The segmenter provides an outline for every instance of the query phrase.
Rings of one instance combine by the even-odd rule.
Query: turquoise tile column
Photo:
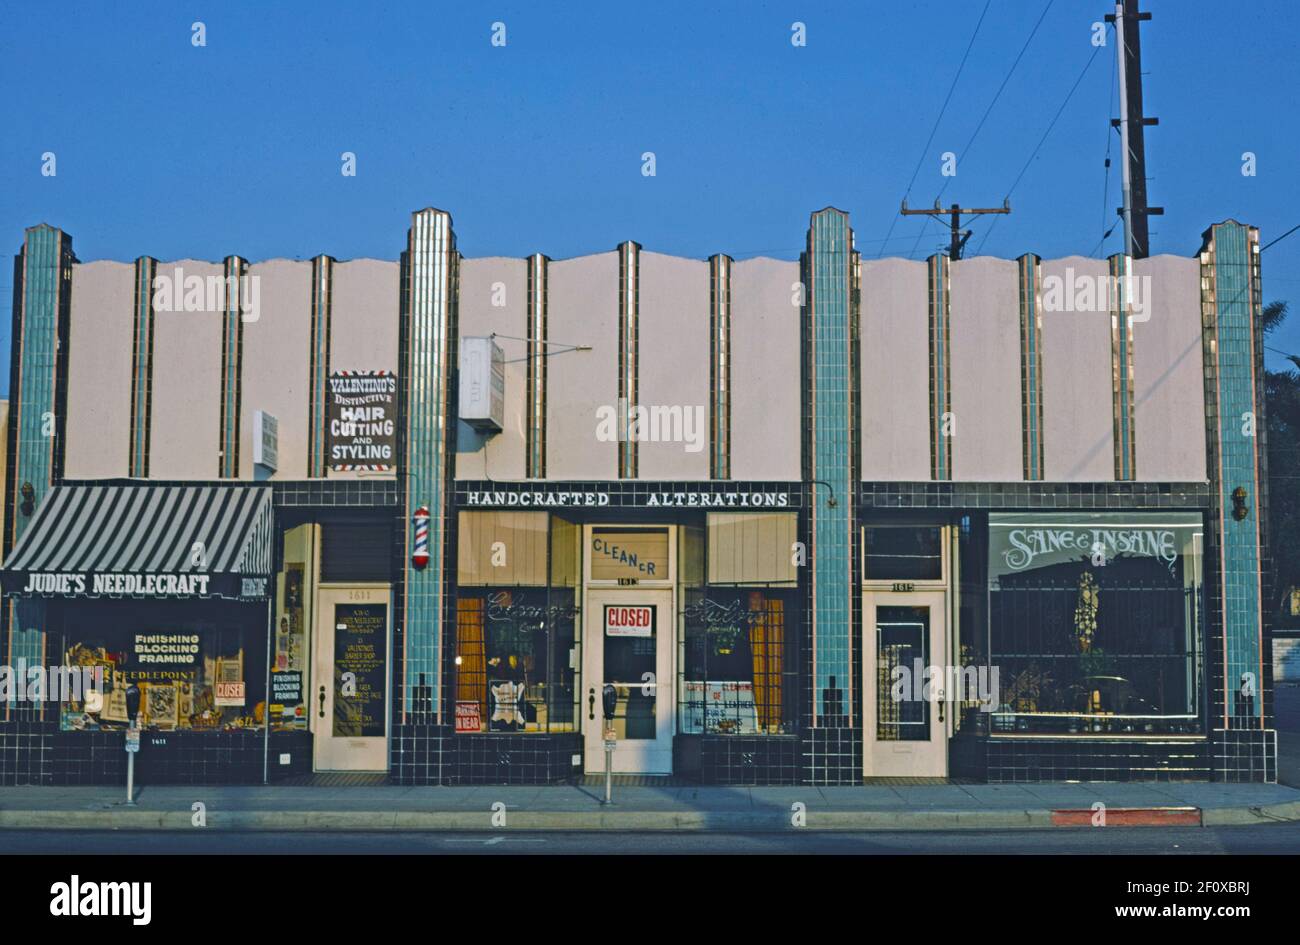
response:
[[[444,579],[449,521],[449,454],[455,417],[451,417],[457,313],[459,261],[450,214],[429,207],[413,213],[404,261],[402,383],[405,403],[405,451],[400,472],[403,492],[404,583],[402,615],[404,680],[403,719],[410,713],[430,711],[441,720],[440,658],[445,596]],[[422,569],[412,567],[413,512],[422,505],[430,510],[428,565]]]
[[[857,385],[853,373],[857,340],[853,237],[847,214],[831,207],[812,214],[804,262],[806,286],[805,310],[807,438],[805,452],[808,479],[813,483],[809,517],[812,568],[810,593],[812,638],[813,724],[821,728],[852,725],[853,687],[853,567],[856,521],[855,397]]]
[[[310,309],[310,326],[308,440],[308,478],[321,478],[327,475],[325,449],[327,417],[327,394],[330,358],[330,340],[332,309],[332,287],[334,259],[326,254],[312,258]]]
[[[952,430],[950,350],[950,258],[945,255],[935,255],[928,258],[928,322],[930,389],[931,476],[934,481],[952,480],[952,454],[950,435]]]
[[[224,479],[239,478],[239,468],[243,326],[242,300],[246,295],[244,287],[247,277],[247,262],[240,257],[231,255],[224,260],[225,295],[222,341],[219,464],[218,477]]]
[[[71,236],[56,228],[43,224],[27,229],[15,274],[17,280],[11,339],[14,369],[10,382],[10,445],[4,549],[7,555],[26,527],[52,485],[62,476],[65,394],[61,393],[68,349],[68,330],[74,258]],[[23,659],[29,665],[45,664],[44,606],[42,601],[10,601],[6,611],[5,641],[0,654],[10,666]],[[15,707],[6,706],[7,716]]]
[[[152,402],[152,379],[154,340],[154,282],[157,272],[157,260],[142,256],[135,260],[131,392],[129,475],[136,478],[147,478],[149,474],[149,450]]]
[[[1224,728],[1262,727],[1264,723],[1262,691],[1264,672],[1261,548],[1262,538],[1260,524],[1265,498],[1260,473],[1259,438],[1251,427],[1262,429],[1259,378],[1262,367],[1262,341],[1257,330],[1261,310],[1258,230],[1231,220],[1207,229],[1200,256],[1202,275],[1202,312],[1205,335],[1207,407],[1211,410],[1210,469],[1215,505],[1221,616],[1223,633],[1222,660],[1222,706],[1212,708],[1211,725],[1219,725],[1218,708]],[[1253,699],[1243,692],[1243,680],[1253,679]]]
[[[1133,347],[1134,337],[1128,293],[1133,259],[1121,254],[1110,256],[1109,269],[1111,290],[1109,303],[1112,329],[1112,382],[1114,469],[1115,479],[1121,481],[1136,480],[1135,415],[1135,388]]]
[[[1033,481],[1042,480],[1044,475],[1043,421],[1042,332],[1040,257],[1027,253],[1018,259],[1019,279],[1021,387],[1022,401],[1022,443],[1023,473],[1025,480]]]

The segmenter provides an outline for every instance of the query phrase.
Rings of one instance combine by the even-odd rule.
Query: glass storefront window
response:
[[[575,732],[577,602],[573,590],[536,588],[461,589],[457,605],[456,648],[456,678],[457,728],[458,732]]]
[[[577,732],[577,687],[579,607],[578,586],[580,529],[559,517],[542,512],[460,512],[458,521],[459,537],[457,611],[454,660],[456,732],[464,734],[479,732]]]
[[[1199,513],[1082,513],[1044,515],[1037,513],[991,514],[989,518],[989,666],[997,675],[997,706],[991,717],[992,733],[1099,734],[1189,734],[1202,732],[1202,522]]]
[[[784,734],[794,731],[796,688],[791,642],[796,614],[795,591],[786,589],[710,588],[688,592],[684,616],[684,663],[679,706],[680,731],[685,734]]]
[[[141,690],[140,726],[154,730],[227,731],[261,727],[265,721],[266,623],[265,606],[209,601],[200,602],[128,601],[50,603],[51,646],[62,655],[64,667],[90,668],[101,683],[61,703],[61,728],[66,731],[126,728],[126,689],[134,682]]]
[[[309,662],[314,584],[312,576],[315,530],[311,524],[285,529],[282,541],[282,568],[276,579],[276,613],[271,685],[269,702],[270,726],[273,731],[307,731],[308,723],[306,696],[309,690]]]
[[[703,528],[682,526],[678,591],[681,609],[678,693],[678,729],[682,734],[741,735],[794,733],[797,713],[798,687],[797,631],[800,607],[797,586],[798,518],[793,512],[708,512]]]

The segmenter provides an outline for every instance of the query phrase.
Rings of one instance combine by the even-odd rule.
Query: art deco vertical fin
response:
[[[951,420],[950,319],[950,258],[945,255],[935,255],[928,258],[929,288],[928,322],[930,387],[931,467],[931,479],[938,481],[952,479]]]
[[[1135,416],[1134,393],[1135,389],[1133,344],[1132,301],[1129,296],[1132,258],[1121,255],[1110,256],[1110,308],[1112,331],[1112,372],[1114,467],[1116,480],[1127,481],[1136,479]]]
[[[327,462],[325,445],[328,419],[328,381],[329,375],[333,277],[335,260],[327,255],[320,255],[312,259],[311,284],[308,431],[308,478],[325,477],[327,469]]]
[[[155,315],[153,302],[155,278],[157,274],[157,260],[150,257],[139,257],[135,263],[133,317],[129,474],[133,478],[147,478],[149,474],[149,453],[152,407],[152,387]]]
[[[804,315],[805,361],[805,470],[813,490],[809,515],[811,576],[810,603],[812,634],[812,718],[814,726],[828,728],[852,726],[853,688],[853,639],[856,490],[854,380],[852,376],[855,361],[854,262],[853,238],[847,213],[831,208],[813,213],[803,263],[806,294]]]
[[[709,258],[710,273],[710,476],[714,479],[731,479],[730,463],[731,449],[731,287],[732,257],[722,254],[717,254]]]
[[[528,478],[540,479],[546,477],[546,399],[548,339],[548,277],[549,257],[537,252],[528,258],[527,349],[526,408],[526,474]]]
[[[619,246],[619,388],[619,453],[618,472],[619,478],[636,478],[638,474],[638,449],[636,417],[639,398],[639,267],[640,244],[631,241],[626,241]]]
[[[8,437],[6,529],[3,544],[6,555],[21,535],[52,485],[62,479],[73,264],[77,263],[70,235],[45,223],[26,230],[21,253],[14,266],[14,314],[11,337],[10,422]],[[31,666],[45,665],[45,602],[39,598],[11,599],[5,611],[5,639],[0,642],[0,664],[15,665],[21,659]],[[45,717],[45,701],[27,709],[34,717]],[[5,714],[11,718],[16,706],[5,705]]]
[[[221,388],[219,462],[218,478],[239,478],[239,460],[243,334],[242,300],[246,296],[247,262],[240,257],[232,255],[224,259],[225,299],[223,317],[221,367]]]
[[[444,618],[449,502],[449,457],[454,435],[451,382],[455,365],[459,262],[451,218],[446,212],[430,208],[413,213],[404,262],[402,383],[406,408],[403,461],[399,472],[403,489],[404,583],[402,610],[404,685],[403,716],[413,715],[418,722],[442,719],[440,651]],[[412,513],[422,505],[430,510],[427,566],[418,569],[412,565]]]
[[[1018,259],[1019,277],[1020,343],[1023,475],[1026,480],[1035,481],[1044,479],[1042,343],[1041,269],[1040,257],[1027,253]]]
[[[1262,392],[1262,339],[1257,329],[1261,315],[1258,229],[1229,221],[1207,229],[1200,254],[1209,460],[1216,542],[1213,564],[1217,571],[1223,638],[1221,652],[1210,654],[1211,665],[1221,664],[1222,676],[1214,682],[1215,715],[1220,708],[1223,728],[1262,728],[1266,723],[1263,709],[1265,600],[1264,578],[1266,490],[1261,470]]]

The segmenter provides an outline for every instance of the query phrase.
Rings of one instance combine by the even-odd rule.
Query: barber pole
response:
[[[429,561],[429,552],[428,547],[430,514],[427,506],[419,506],[412,517],[415,529],[414,548],[412,556],[412,563],[416,568],[421,569],[425,568]]]

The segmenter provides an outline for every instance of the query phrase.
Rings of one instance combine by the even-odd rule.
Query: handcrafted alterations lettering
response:
[[[465,505],[484,507],[601,507],[610,505],[610,494],[606,492],[561,491],[543,492],[469,491],[466,495]],[[788,492],[736,492],[716,493],[650,492],[642,504],[646,507],[789,508],[790,497]]]

